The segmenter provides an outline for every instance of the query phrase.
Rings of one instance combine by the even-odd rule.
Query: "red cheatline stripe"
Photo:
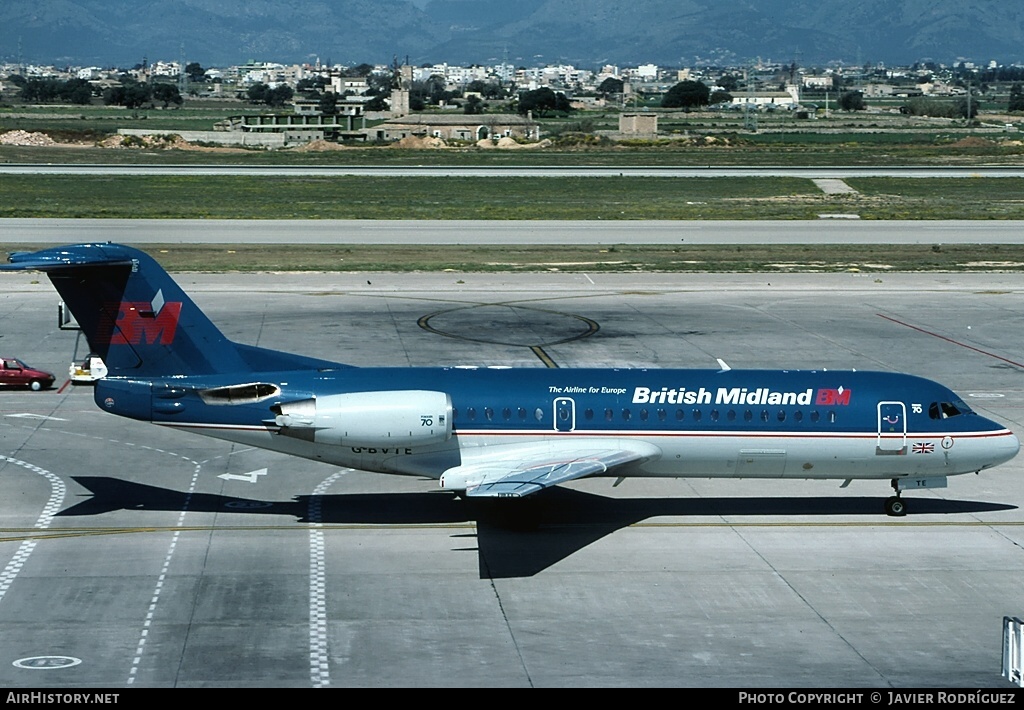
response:
[[[1024,368],[1024,364],[1009,359],[981,349],[942,335],[879,313],[878,316],[895,323],[912,329],[979,353],[1005,362],[1020,368]]]

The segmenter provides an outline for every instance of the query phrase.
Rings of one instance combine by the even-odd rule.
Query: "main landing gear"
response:
[[[895,517],[903,517],[906,513],[906,507],[900,496],[900,490],[897,483],[897,479],[893,478],[891,482],[891,485],[896,494],[888,498],[885,503],[885,511],[887,515]]]

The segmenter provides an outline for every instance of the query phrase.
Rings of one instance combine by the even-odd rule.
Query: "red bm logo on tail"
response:
[[[182,302],[163,302],[159,293],[157,298],[153,303],[141,302],[121,302],[117,307],[117,317],[113,326],[109,342],[113,345],[151,345],[155,344],[168,345],[174,341],[181,311]]]

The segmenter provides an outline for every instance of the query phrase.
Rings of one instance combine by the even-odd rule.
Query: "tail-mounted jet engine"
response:
[[[377,391],[329,395],[272,405],[271,410],[276,416],[272,423],[279,427],[279,434],[325,444],[368,447],[427,445],[443,443],[452,437],[452,403],[449,394],[435,391],[406,390],[402,391]]]

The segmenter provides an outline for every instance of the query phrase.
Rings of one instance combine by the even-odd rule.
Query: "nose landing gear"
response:
[[[885,503],[885,511],[887,515],[894,517],[901,517],[906,515],[906,506],[900,495],[900,490],[897,479],[891,479],[891,485],[895,492],[895,495],[888,498]]]

